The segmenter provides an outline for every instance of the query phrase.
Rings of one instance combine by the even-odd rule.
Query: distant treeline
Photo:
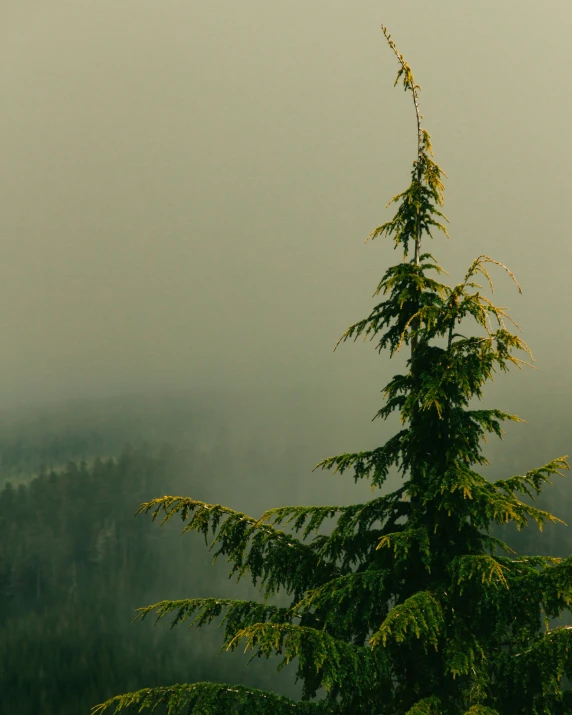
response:
[[[187,438],[198,432],[196,422],[204,422],[204,414],[201,420],[197,420],[194,404],[189,400],[134,398],[128,399],[108,399],[85,401],[65,402],[39,407],[9,411],[0,414],[0,487],[9,479],[15,483],[26,480],[37,474],[42,467],[49,469],[60,468],[70,461],[91,460],[95,458],[119,454],[126,444],[147,439],[156,443],[171,441],[167,436],[183,429]]]
[[[41,468],[61,470],[70,461],[86,460],[90,464],[96,458],[119,454],[127,443],[138,444],[144,440],[154,445],[168,443],[181,448],[216,454],[217,467],[227,469],[231,463],[222,464],[220,458],[222,451],[232,452],[232,466],[239,457],[245,463],[252,462],[252,451],[259,453],[261,444],[265,453],[296,448],[298,454],[293,458],[290,452],[287,470],[311,469],[322,455],[317,415],[322,411],[328,415],[328,408],[310,404],[312,396],[280,393],[261,396],[257,393],[230,395],[210,391],[206,393],[149,394],[57,402],[53,404],[6,409],[0,412],[0,490],[9,479],[14,484],[28,481],[37,475]],[[257,409],[264,400],[268,403],[264,411]],[[280,404],[280,410],[274,410],[273,399]],[[330,431],[329,427],[322,430],[322,436]]]
[[[4,715],[35,713],[43,715],[76,715],[89,712],[90,707],[114,694],[153,685],[205,680],[244,681],[245,659],[235,655],[212,659],[219,642],[217,629],[190,633],[184,626],[170,632],[166,623],[153,628],[151,621],[131,623],[136,608],[162,599],[219,594],[222,588],[236,593],[236,585],[226,583],[226,569],[212,569],[209,555],[199,537],[180,537],[181,522],[160,527],[146,516],[132,517],[139,503],[165,493],[180,493],[183,480],[189,489],[189,471],[193,469],[191,456],[167,448],[156,454],[146,447],[125,450],[118,459],[97,460],[91,465],[71,462],[63,472],[44,472],[27,485],[6,484],[0,495],[0,712]],[[245,676],[255,685],[264,686],[274,669],[267,663],[261,662]]]

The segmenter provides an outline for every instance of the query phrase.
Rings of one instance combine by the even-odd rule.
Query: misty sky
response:
[[[154,389],[203,386],[270,389],[310,385],[339,395],[340,403],[363,400],[369,414],[379,402],[376,392],[396,367],[361,345],[331,351],[342,330],[368,313],[374,288],[385,267],[401,258],[386,241],[363,245],[367,234],[391,215],[383,208],[392,195],[406,187],[417,141],[410,97],[393,86],[397,66],[379,28],[386,24],[422,86],[421,107],[440,165],[448,174],[445,211],[451,220],[451,243],[438,237],[430,248],[457,282],[471,259],[484,252],[512,267],[525,291],[520,298],[499,273],[498,301],[509,305],[536,357],[537,369],[494,386],[505,407],[517,411],[524,404],[570,397],[570,288],[571,90],[570,86],[572,5],[568,1],[486,0],[474,4],[457,0],[391,2],[324,0],[49,0],[3,2],[0,45],[3,107],[0,117],[2,184],[0,290],[2,295],[0,364],[3,404]]]

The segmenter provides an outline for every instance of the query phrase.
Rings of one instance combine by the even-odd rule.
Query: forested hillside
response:
[[[275,396],[216,394],[147,394],[23,407],[0,414],[0,686],[2,715],[19,715],[30,712],[52,715],[88,713],[92,705],[120,690],[187,679],[232,681],[239,678],[261,688],[272,678],[272,688],[292,693],[294,686],[287,674],[278,675],[278,686],[270,663],[259,661],[246,668],[248,656],[226,654],[213,658],[220,640],[218,632],[169,631],[168,624],[154,626],[151,620],[132,622],[137,608],[161,599],[166,591],[174,598],[236,592],[237,585],[228,581],[225,562],[211,566],[211,556],[196,535],[179,536],[182,525],[173,522],[162,528],[143,517],[133,518],[140,503],[161,493],[188,494],[210,501],[228,500],[256,513],[267,507],[270,494],[278,494],[281,501],[298,501],[297,491],[305,478],[304,492],[319,494],[320,477],[308,476],[318,457],[338,435],[324,413],[324,429],[308,428],[325,399],[316,400],[311,393],[281,395],[279,412],[272,405]],[[253,590],[245,581],[237,588],[247,597]]]
[[[132,518],[138,504],[153,494],[178,491],[184,478],[189,484],[189,471],[195,478],[193,491],[204,495],[209,466],[194,460],[192,455],[165,449],[156,455],[145,447],[124,451],[118,459],[96,460],[92,466],[73,462],[61,473],[45,472],[26,485],[6,485],[0,496],[0,689],[3,715],[18,715],[35,712],[44,715],[79,715],[105,696],[122,689],[189,679],[231,679],[245,667],[246,658],[222,656],[214,661],[202,657],[203,643],[211,644],[207,651],[213,652],[217,634],[174,633],[162,624],[153,629],[151,621],[132,623],[135,609],[157,600],[166,587],[174,597],[211,594],[224,587],[225,574],[210,565],[210,558],[200,543],[189,537],[179,537],[179,525],[171,524],[162,529],[143,518]],[[243,674],[255,685],[262,685],[273,674],[269,663]]]
[[[227,580],[228,567],[224,561],[211,567],[211,557],[197,534],[180,535],[180,521],[160,527],[144,516],[132,517],[141,502],[163,494],[182,494],[212,502],[228,502],[256,516],[267,507],[271,496],[284,505],[317,499],[325,483],[335,499],[349,499],[348,484],[333,475],[310,474],[310,469],[328,450],[327,439],[307,427],[313,416],[303,405],[291,406],[292,420],[281,414],[269,429],[276,438],[266,440],[264,411],[257,425],[240,405],[218,405],[215,400],[140,400],[77,404],[56,410],[21,413],[13,423],[0,419],[0,453],[12,456],[11,473],[1,472],[0,503],[0,686],[2,715],[78,715],[112,694],[167,683],[201,681],[243,682],[291,695],[298,693],[287,671],[275,676],[273,661],[257,660],[247,667],[248,657],[238,653],[214,656],[220,633],[211,629],[169,631],[168,623],[132,622],[136,609],[164,598],[252,595],[253,590],[246,581],[239,586]],[[565,557],[572,551],[569,528],[548,524],[543,534],[532,528],[510,534],[509,542],[522,553],[543,553]],[[570,480],[557,480],[538,502],[572,524]],[[517,471],[528,450],[545,451],[543,441],[517,443],[500,464],[492,454],[495,474]],[[120,449],[127,440],[140,445],[139,438],[147,437],[154,445]],[[58,467],[32,476],[41,463]],[[177,446],[158,448],[170,435]],[[345,425],[348,443],[357,439]],[[330,425],[332,442],[341,440]],[[50,453],[46,446],[51,444],[60,446]]]

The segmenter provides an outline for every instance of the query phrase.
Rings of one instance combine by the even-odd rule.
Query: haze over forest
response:
[[[357,502],[371,492],[346,476],[310,472],[319,460],[336,452],[371,448],[392,433],[395,423],[370,422],[381,403],[380,390],[401,363],[359,342],[332,350],[343,330],[370,311],[371,296],[385,268],[399,259],[386,240],[363,244],[367,234],[391,215],[385,203],[406,186],[416,147],[415,120],[408,95],[392,87],[397,67],[379,28],[385,23],[423,88],[420,105],[439,163],[448,174],[445,198],[451,241],[438,236],[429,247],[457,283],[472,259],[483,252],[511,268],[523,289],[521,297],[501,271],[495,272],[497,304],[508,305],[535,357],[535,368],[500,376],[487,392],[484,403],[521,415],[528,423],[509,427],[505,442],[488,445],[494,476],[527,469],[572,451],[572,384],[570,372],[572,292],[568,275],[572,256],[568,203],[572,165],[569,31],[572,7],[563,1],[390,2],[323,0],[184,2],[177,0],[22,1],[5,6],[0,29],[4,107],[0,117],[0,150],[3,157],[0,266],[1,318],[0,493],[6,482],[28,484],[42,466],[62,470],[67,462],[119,455],[125,443],[171,444],[190,453],[172,484],[192,492],[202,479],[204,497],[254,514],[281,503]],[[548,509],[571,508],[571,486],[562,480],[546,493]],[[209,462],[209,477],[199,471]]]

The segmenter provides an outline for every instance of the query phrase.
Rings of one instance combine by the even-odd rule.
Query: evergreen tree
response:
[[[392,355],[407,347],[406,372],[394,376],[384,389],[385,402],[377,417],[400,413],[402,429],[373,451],[346,453],[325,460],[317,466],[369,480],[373,489],[382,487],[392,467],[403,475],[403,485],[395,491],[351,506],[287,507],[272,509],[256,519],[229,508],[182,497],[165,496],[142,504],[139,511],[167,521],[178,514],[185,523],[184,531],[211,535],[216,556],[226,556],[238,578],[248,574],[264,595],[263,603],[211,598],[160,602],[142,609],[140,616],[174,617],[173,622],[202,626],[222,615],[226,648],[232,650],[243,644],[258,657],[280,656],[279,669],[297,659],[297,674],[304,687],[299,703],[261,690],[205,682],[144,690],[115,697],[93,710],[165,707],[168,713],[337,713],[350,715],[559,715],[572,712],[572,691],[564,684],[572,675],[572,626],[550,629],[548,622],[570,606],[572,599],[572,559],[520,555],[490,533],[493,526],[513,522],[518,527],[561,520],[525,501],[568,466],[563,456],[522,475],[489,482],[476,470],[487,463],[480,444],[489,433],[502,437],[502,422],[519,418],[498,409],[473,409],[493,372],[522,364],[529,351],[506,312],[493,304],[476,281],[480,275],[493,290],[489,269],[500,266],[519,287],[509,269],[484,254],[473,260],[462,281],[453,287],[440,281],[445,272],[430,253],[422,251],[422,239],[436,230],[447,234],[442,206],[445,174],[434,161],[430,137],[421,124],[419,90],[410,68],[383,26],[384,34],[399,63],[397,79],[412,96],[417,123],[417,151],[408,188],[391,199],[398,207],[393,219],[373,230],[370,238],[391,237],[404,259],[386,270],[374,294],[383,297],[366,318],[351,326],[340,340],[371,338]],[[289,606],[271,605],[271,598],[280,591],[289,595]],[[475,336],[466,331],[470,321],[476,323]]]

